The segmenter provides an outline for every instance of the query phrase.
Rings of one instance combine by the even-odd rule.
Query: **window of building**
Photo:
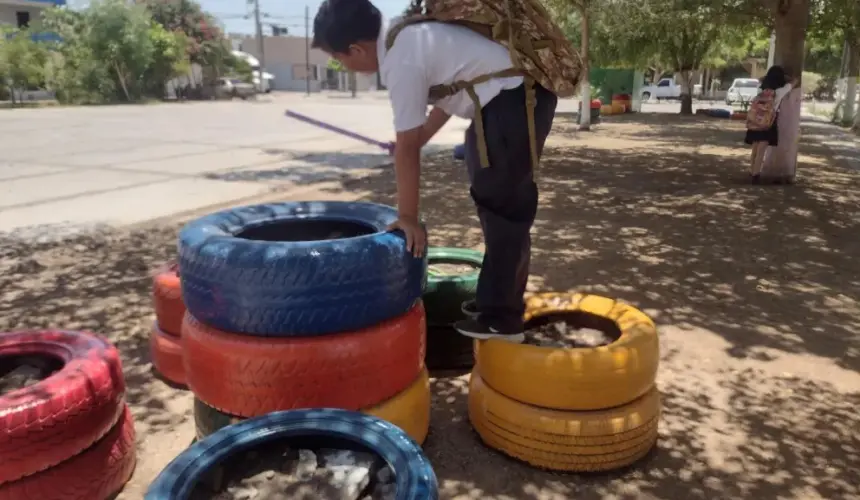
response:
[[[25,28],[29,26],[30,20],[30,13],[26,11],[17,11],[16,14],[17,28]]]

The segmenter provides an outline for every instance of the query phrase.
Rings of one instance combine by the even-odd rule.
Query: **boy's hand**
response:
[[[426,246],[426,230],[419,221],[417,217],[401,216],[397,221],[388,226],[388,231],[399,230],[404,232],[406,240],[406,248],[417,258],[423,257]]]

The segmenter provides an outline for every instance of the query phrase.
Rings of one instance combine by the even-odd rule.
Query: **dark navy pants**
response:
[[[486,249],[480,274],[476,297],[480,322],[504,332],[519,332],[523,327],[524,298],[529,272],[531,242],[530,231],[536,217],[538,192],[534,179],[531,161],[524,86],[502,92],[483,107],[482,116],[490,167],[481,168],[478,152],[474,122],[466,131],[465,146],[465,158],[471,183],[470,193],[476,206],[483,232]],[[536,84],[537,105],[534,112],[538,151],[540,157],[554,118],[558,98],[551,92]]]

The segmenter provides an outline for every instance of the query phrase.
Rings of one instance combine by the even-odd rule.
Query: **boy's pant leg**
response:
[[[527,123],[524,87],[501,92],[482,109],[482,116],[490,165],[487,169],[481,167],[477,147],[474,123],[466,130],[465,157],[471,181],[470,193],[476,205],[484,236],[486,249],[478,283],[476,298],[480,322],[503,332],[519,332],[522,328],[524,305],[523,299],[529,274],[531,240],[530,233],[537,211],[538,191],[533,177]],[[551,128],[557,102],[557,96],[536,85],[535,129],[539,156]]]

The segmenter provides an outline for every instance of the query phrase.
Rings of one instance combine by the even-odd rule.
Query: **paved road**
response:
[[[337,178],[357,170],[386,163],[388,156],[379,149],[282,116],[287,107],[387,141],[393,138],[391,114],[383,98],[348,99],[286,94],[249,102],[227,102],[101,107],[34,109],[2,111],[0,134],[0,232],[13,232],[27,238],[53,236],[105,224],[130,224],[263,194],[275,190],[297,189],[312,182]],[[467,122],[455,119],[430,145],[434,147],[450,147],[460,142]]]
[[[237,201],[274,191],[301,189],[312,182],[335,179],[387,163],[388,156],[376,148],[282,116],[285,109],[292,109],[385,141],[394,137],[386,95],[377,92],[352,99],[346,96],[287,94],[268,96],[256,102],[219,102],[123,106],[5,110],[0,121],[0,233],[9,232],[27,238],[51,238],[99,226],[131,224],[220,204]],[[431,144],[431,148],[449,148],[461,142],[467,121],[454,118]],[[643,112],[679,112],[678,103],[645,104]],[[576,111],[577,100],[561,101],[559,111]]]

